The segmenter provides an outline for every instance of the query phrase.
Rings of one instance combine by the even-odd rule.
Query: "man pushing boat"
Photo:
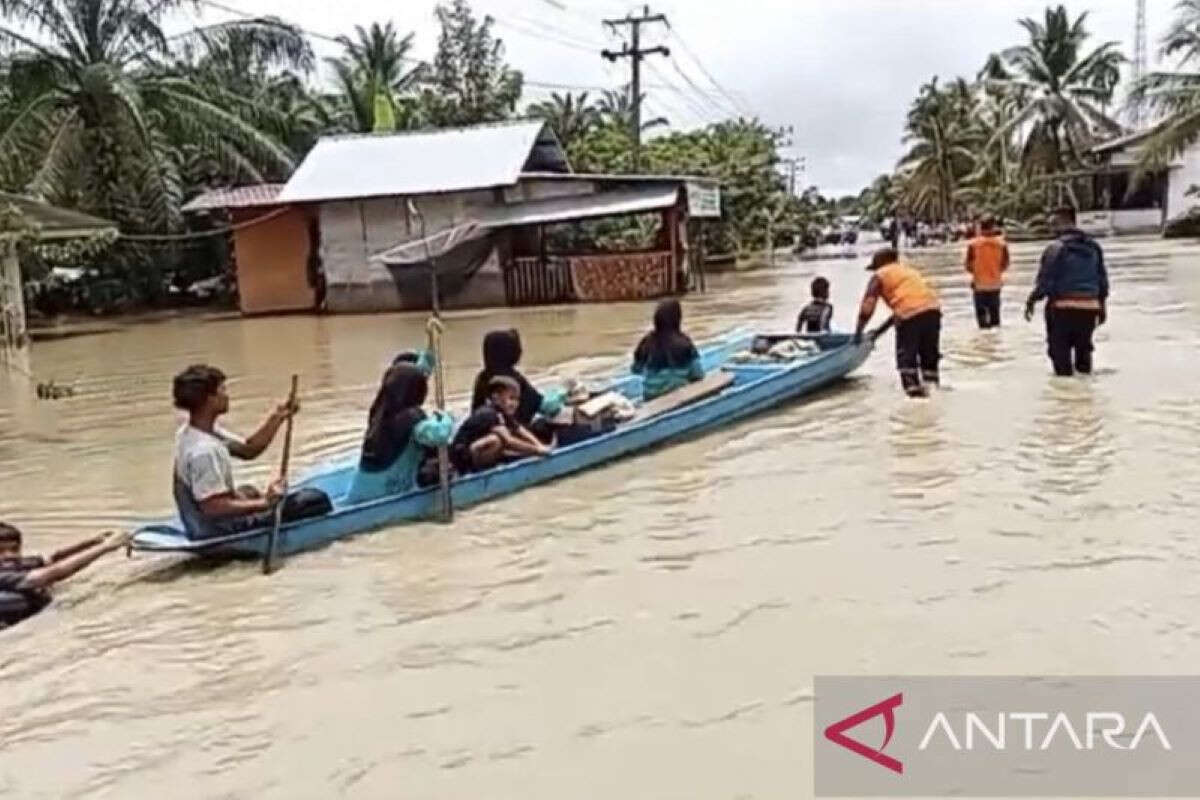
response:
[[[911,397],[926,397],[930,386],[940,385],[939,371],[941,318],[940,303],[935,292],[921,273],[914,267],[901,261],[896,249],[888,247],[875,253],[867,269],[873,273],[863,297],[855,334],[855,342],[860,342],[880,297],[891,310],[896,320],[895,333],[897,366],[903,390]]]

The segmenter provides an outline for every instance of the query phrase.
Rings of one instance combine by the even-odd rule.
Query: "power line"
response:
[[[590,53],[594,52],[594,46],[587,45],[548,35],[546,32],[523,27],[514,23],[498,18],[492,17],[498,24],[515,32],[520,33],[543,42],[547,42],[572,49]]]
[[[676,85],[672,83],[653,65],[648,65],[655,77],[664,84],[663,88],[677,94],[690,111],[691,115],[697,118],[703,125],[709,123],[710,110],[701,103],[696,101]]]
[[[683,51],[693,60],[704,75],[732,105],[739,113],[749,117],[755,116],[752,111],[745,107],[719,82],[713,76],[694,52],[683,39],[677,29],[669,26],[671,35],[680,46]]]
[[[675,57],[670,59],[673,67],[683,80],[695,91],[704,98],[703,92],[699,87],[682,69]],[[741,111],[736,106],[729,108],[710,100],[709,104],[720,113],[721,116],[742,116]]]

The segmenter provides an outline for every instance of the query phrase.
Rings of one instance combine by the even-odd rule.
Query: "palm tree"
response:
[[[600,118],[604,123],[612,125],[623,130],[632,131],[634,112],[633,97],[631,87],[627,85],[620,91],[608,90],[604,91],[601,98],[597,101],[596,110]],[[643,119],[640,127],[642,132],[658,127],[668,125],[669,121],[662,116],[647,120]]]
[[[908,114],[905,141],[910,147],[899,163],[899,171],[904,179],[903,205],[915,213],[941,220],[951,220],[958,207],[958,193],[967,176],[974,172],[977,152],[984,136],[976,123],[977,102],[972,87],[960,78],[944,90],[939,88],[936,77],[922,87]]]
[[[127,231],[161,231],[178,227],[183,192],[181,145],[187,144],[194,156],[216,163],[229,179],[259,180],[286,175],[294,166],[291,152],[252,122],[263,113],[249,100],[212,82],[203,82],[182,56],[203,54],[245,32],[264,63],[291,62],[302,65],[306,48],[298,31],[275,20],[259,19],[194,30],[170,39],[161,28],[162,19],[185,6],[185,0],[0,0],[0,46],[9,51],[8,67],[27,76],[15,98],[19,104],[0,129],[0,176],[35,194],[116,220]]]
[[[356,26],[355,38],[339,37],[338,41],[345,51],[341,57],[325,59],[332,72],[339,93],[334,99],[350,130],[359,132],[415,128],[419,121],[414,91],[425,76],[425,66],[408,57],[413,45],[414,33],[400,37],[393,24],[389,21],[385,26],[373,22],[369,28]],[[405,66],[411,63],[417,64],[409,69]]]
[[[1084,46],[1090,36],[1085,26],[1088,14],[1084,13],[1072,21],[1064,6],[1046,8],[1044,22],[1028,18],[1018,21],[1030,37],[1027,44],[1011,48],[989,61],[987,69],[989,84],[1014,96],[1023,96],[1027,100],[1007,124],[995,132],[995,138],[1011,135],[1015,131],[1027,129],[1023,159],[1027,167],[1043,171],[1063,172],[1069,163],[1076,165],[1082,163],[1081,154],[1100,137],[1119,134],[1122,128],[1105,113],[1120,77],[1120,66],[1125,60],[1116,42],[1105,42],[1084,55]]]
[[[600,112],[589,104],[587,91],[577,95],[568,92],[564,96],[554,92],[548,100],[530,105],[526,112],[528,116],[544,120],[554,132],[565,149],[588,132],[599,120]]]
[[[1180,0],[1176,7],[1177,16],[1162,42],[1162,55],[1178,57],[1178,69],[1174,71],[1160,71],[1149,74],[1132,89],[1129,100],[1131,106],[1138,105],[1155,120],[1149,138],[1142,144],[1139,167],[1144,170],[1161,164],[1182,152],[1200,137],[1200,72],[1195,71],[1196,62],[1200,59],[1200,0]]]

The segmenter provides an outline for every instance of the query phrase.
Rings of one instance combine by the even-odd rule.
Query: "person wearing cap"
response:
[[[1026,321],[1032,320],[1037,302],[1046,299],[1045,317],[1048,352],[1055,374],[1059,376],[1070,376],[1075,372],[1086,374],[1092,373],[1094,344],[1092,340],[1095,328],[1106,323],[1109,285],[1102,248],[1095,240],[1077,228],[1075,208],[1061,207],[1054,212],[1050,221],[1058,237],[1044,251],[1035,285],[1027,300],[1025,314]]]
[[[927,387],[939,385],[941,313],[939,300],[933,288],[916,268],[900,260],[896,250],[889,247],[876,252],[867,268],[873,274],[864,293],[854,339],[856,343],[861,342],[863,332],[874,312],[878,300],[882,299],[892,311],[896,322],[896,359],[902,387],[910,397],[927,396]]]
[[[977,320],[980,330],[1000,326],[1001,293],[1005,274],[1010,262],[1009,250],[1002,233],[998,232],[995,218],[988,217],[983,220],[979,235],[972,238],[968,244],[965,257],[965,269],[972,277],[971,283]]]
[[[461,425],[450,446],[450,459],[459,474],[481,471],[508,460],[513,460],[532,455],[543,456],[551,452],[551,448],[544,444],[517,419],[521,398],[521,384],[509,375],[494,375],[487,383],[487,398]]]

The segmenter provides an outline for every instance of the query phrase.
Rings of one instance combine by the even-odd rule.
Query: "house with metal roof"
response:
[[[7,360],[11,350],[21,348],[27,340],[24,288],[16,243],[17,235],[29,234],[39,242],[59,242],[70,239],[117,236],[115,223],[88,214],[51,205],[35,198],[0,191],[0,218],[7,219],[11,216],[23,226],[28,226],[27,232],[8,229],[0,221],[0,360]]]
[[[242,308],[247,313],[322,308],[336,313],[428,308],[431,270],[438,272],[440,298],[447,308],[636,299],[683,291],[691,274],[688,219],[720,216],[719,187],[708,179],[665,176],[586,175],[572,172],[564,151],[551,130],[541,121],[524,120],[447,130],[325,137],[319,141],[283,187],[260,186],[206,193],[184,207],[197,213],[223,207],[233,216],[235,257]],[[646,215],[654,222],[653,246],[601,252],[562,246],[553,228],[593,219]]]

